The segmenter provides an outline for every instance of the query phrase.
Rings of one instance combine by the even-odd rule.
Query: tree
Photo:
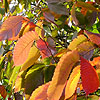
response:
[[[98,100],[99,98],[100,90],[99,92],[100,78],[100,33],[99,35],[100,29],[100,7],[99,9],[100,1],[95,0],[95,2],[82,0],[81,1],[75,0],[77,1],[69,0],[20,0],[16,1],[10,0],[1,0],[0,5],[1,5],[0,10],[0,24],[1,22],[0,31],[0,88],[0,92],[1,96],[0,99],[5,99],[9,100],[13,99],[18,100],[22,100],[26,97],[26,100],[83,100],[81,99],[88,100]]]

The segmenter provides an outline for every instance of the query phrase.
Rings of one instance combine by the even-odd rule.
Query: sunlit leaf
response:
[[[79,1],[75,4],[79,7],[83,7],[87,9],[88,10],[96,11],[99,12],[99,10],[97,9],[92,5],[88,3],[80,1]]]
[[[36,90],[35,88],[35,92],[34,90],[29,100],[48,100],[47,97],[47,90],[50,84],[50,82],[45,84],[41,86],[39,86]]]
[[[28,56],[28,54],[32,45],[35,39],[36,41],[38,38],[37,34],[35,33],[37,32],[32,31],[28,31],[30,32],[27,32],[24,36],[20,38],[15,46],[13,55],[14,65],[16,66],[20,65],[24,63]]]
[[[92,66],[94,66],[98,64],[100,64],[100,55],[99,57],[95,57],[92,61],[89,61]]]
[[[31,48],[29,52],[28,57],[24,64],[22,65],[21,70],[21,71],[25,70],[34,64],[37,59],[39,58],[40,54],[39,50],[34,46],[32,47]]]
[[[48,94],[47,92],[49,100],[59,100],[60,97],[62,93],[66,83],[68,77],[72,68],[79,59],[79,56],[77,51],[75,50],[73,51],[71,51],[65,54],[61,57],[59,62],[58,63],[54,73],[54,75],[50,84],[49,88],[48,89]]]
[[[76,66],[78,67],[74,68],[73,72],[72,72],[70,77],[67,83],[65,90],[65,99],[67,99],[73,95],[76,89],[80,76],[80,66]]]
[[[87,35],[91,42],[92,42],[98,45],[99,47],[100,45],[100,34],[90,32],[86,30],[84,31],[86,35]]]
[[[36,88],[44,83],[43,74],[43,68],[46,67],[42,64],[38,64],[36,65],[35,65],[29,70],[25,76],[25,94],[26,100],[29,100],[29,98],[32,93]]]
[[[69,44],[68,49],[73,50],[79,45],[83,42],[88,40],[87,39],[84,35],[80,35],[76,38]]]
[[[15,88],[14,92],[19,92],[23,87],[24,89],[24,81],[26,80],[24,80],[26,72],[22,71],[23,72],[19,72],[15,82]]]
[[[2,85],[0,85],[0,92],[1,96],[5,99],[7,95],[7,92],[4,86]]]
[[[32,22],[29,23],[25,22],[22,24],[21,30],[19,34],[19,38],[20,37],[29,31],[31,31],[35,29],[36,25]]]
[[[82,84],[84,91],[85,89],[86,95],[87,95],[94,92],[98,89],[99,85],[99,78],[94,68],[87,60],[82,57],[81,58],[81,65],[80,63],[81,67],[81,69],[80,67],[81,71]]]
[[[21,67],[19,66],[15,66],[17,67],[14,67],[12,74],[9,80],[9,84],[12,84],[12,89],[15,83],[15,81],[19,72]]]
[[[37,27],[35,27],[35,32],[42,38],[44,38],[44,33],[43,26],[43,22],[41,21],[39,21],[36,23]]]
[[[0,29],[0,42],[1,40],[10,39],[14,39],[18,34],[19,33],[23,22],[26,21],[28,22],[29,20],[21,16],[12,16],[10,17],[6,20],[4,21]]]

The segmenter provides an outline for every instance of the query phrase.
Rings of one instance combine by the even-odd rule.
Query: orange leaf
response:
[[[7,94],[5,87],[2,85],[0,85],[0,93],[3,98],[6,98]]]
[[[33,31],[30,31],[27,33],[19,39],[16,45],[15,45],[13,57],[15,67],[16,66],[18,66],[24,63],[28,56],[28,54],[32,45],[35,39],[36,41],[38,38],[37,34]]]
[[[100,56],[98,57],[96,57],[92,60],[94,61],[89,61],[92,66],[94,66],[98,64],[100,64]]]
[[[16,38],[16,37],[20,31],[22,24],[24,21],[28,22],[29,20],[24,17],[20,16],[12,16],[10,17],[6,20],[4,21],[0,29],[0,41],[3,40],[8,39],[12,40],[12,39]]]
[[[91,42],[92,42],[98,45],[99,47],[100,45],[100,34],[89,32],[86,30],[84,31],[89,38]]]
[[[99,78],[94,68],[87,60],[82,57],[81,58],[81,65],[80,63],[81,67],[81,72],[82,84],[84,91],[85,89],[86,95],[87,95],[94,92],[98,89],[99,85]]]
[[[63,55],[58,63],[54,73],[54,75],[51,82],[49,87],[48,90],[47,95],[48,93],[48,100],[59,100],[59,99],[61,96],[66,83],[67,79],[68,78],[72,68],[76,63],[79,59],[79,56],[77,51],[75,50],[73,51],[71,51]]]
[[[90,4],[92,3],[81,2],[83,1],[77,1],[76,5],[79,7],[82,7],[88,9],[86,10],[90,10],[100,12],[100,10],[96,9],[93,5]]]
[[[65,90],[65,99],[67,99],[71,97],[74,93],[76,89],[80,76],[80,66],[76,66],[78,67],[74,68],[73,72],[72,72],[70,77],[67,83]]]
[[[47,90],[50,84],[50,82],[45,84],[41,86],[40,86],[34,91],[33,92],[29,100],[47,100]]]

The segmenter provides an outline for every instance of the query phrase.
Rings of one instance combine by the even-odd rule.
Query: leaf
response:
[[[24,17],[20,16],[12,16],[10,17],[6,20],[4,21],[0,29],[0,41],[3,40],[9,39],[13,39],[17,36],[20,31],[23,21],[28,21],[26,22],[30,21]]]
[[[45,17],[45,21],[46,20],[49,22],[54,23],[54,16],[49,12],[44,12],[43,15]]]
[[[39,64],[35,65],[30,69],[29,70],[25,76],[25,94],[26,100],[28,100],[33,91],[39,86],[43,84],[44,82],[43,72],[43,68],[46,67],[42,64]]]
[[[44,82],[46,83],[50,81],[52,80],[50,79],[52,79],[55,67],[54,65],[50,65],[52,66],[47,66],[43,69],[44,71]]]
[[[76,26],[77,24],[78,26],[79,22],[76,17],[75,6],[75,4],[73,4],[71,14],[72,19],[75,23]]]
[[[93,52],[95,48],[95,47],[93,43],[89,41],[85,41],[87,42],[84,42],[77,46],[77,49],[80,55],[84,57],[86,59],[91,60],[89,59],[93,56]]]
[[[57,2],[59,3],[48,3],[48,8],[52,11],[58,14],[63,15],[69,15],[69,11],[67,10],[66,6],[61,3]]]
[[[62,2],[60,3],[72,1],[73,0],[47,0],[47,3],[57,3]]]
[[[1,96],[5,99],[7,95],[7,92],[4,86],[2,85],[0,85],[0,92]]]
[[[17,67],[14,67],[12,74],[9,80],[9,84],[12,84],[12,89],[15,83],[15,81],[19,72],[21,67],[19,66],[15,66]]]
[[[19,37],[20,37],[29,31],[31,31],[35,30],[36,25],[32,22],[28,23],[26,22],[25,21],[22,25],[19,35]]]
[[[43,41],[45,40],[40,39],[38,40],[37,40],[36,44],[37,42],[37,47],[40,51],[41,56],[42,54],[42,59],[46,58],[47,57],[51,56],[51,53],[54,54],[53,52],[54,52],[50,47],[48,44],[48,42]]]
[[[35,27],[35,32],[42,38],[44,38],[44,33],[43,26],[43,22],[42,21],[38,21],[36,24],[37,27]]]
[[[51,82],[49,87],[48,90],[47,95],[48,93],[48,100],[59,100],[60,97],[62,93],[66,83],[67,79],[68,78],[71,71],[71,70],[75,64],[79,59],[79,56],[77,51],[75,50],[73,51],[71,51],[65,54],[61,57],[59,62],[58,63],[54,73],[54,75]]]
[[[86,95],[87,95],[94,92],[98,89],[99,85],[99,78],[94,68],[87,60],[82,57],[81,58],[81,64],[80,62],[81,68],[80,67],[81,71],[82,84],[84,91],[85,89]]]
[[[73,72],[71,74],[69,79],[65,88],[65,99],[67,99],[71,97],[75,92],[77,86],[80,76],[80,66],[76,66],[78,67],[74,68]]]
[[[79,7],[83,7],[87,9],[88,10],[90,10],[100,12],[100,10],[97,9],[92,5],[88,3],[80,1],[79,1],[75,4]]]
[[[28,68],[33,65],[38,58],[39,58],[40,54],[39,50],[34,46],[32,47],[31,48],[29,52],[28,57],[24,64],[22,65],[21,70],[22,71],[26,70]]]
[[[97,12],[93,11],[93,12],[88,11],[85,17],[87,22],[85,23],[90,27],[95,23],[97,16]]]
[[[89,61],[92,66],[94,66],[100,64],[100,56],[98,57],[96,57],[92,60],[94,61]]]
[[[15,46],[13,56],[14,65],[16,66],[21,65],[25,62],[28,56],[28,54],[32,45],[35,39],[36,41],[38,38],[37,34],[35,33],[37,32],[31,31],[30,31],[28,32],[23,36],[19,39]]]
[[[25,79],[26,71],[22,71],[20,72],[19,72],[15,82],[15,88],[14,92],[18,92],[23,88],[24,88],[25,81],[24,77]]]
[[[45,84],[41,86],[39,86],[36,90],[35,88],[35,92],[34,90],[29,100],[47,100],[47,90],[50,84],[50,82],[49,82]]]
[[[83,42],[88,40],[87,39],[84,35],[80,35],[72,41],[68,47],[68,49],[73,50],[79,45]]]
[[[100,34],[90,32],[86,30],[84,31],[86,35],[87,35],[91,42],[92,42],[98,45],[99,47],[100,45]]]

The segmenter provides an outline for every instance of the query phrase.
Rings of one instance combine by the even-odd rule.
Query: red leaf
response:
[[[55,50],[48,45],[48,42],[46,42],[41,39],[40,39],[38,40],[37,41],[37,46],[40,51],[41,54],[43,59],[47,57],[51,56],[52,53],[53,55]]]
[[[0,93],[3,98],[6,98],[7,94],[5,87],[2,85],[0,85]]]
[[[38,38],[37,34],[33,31],[30,31],[27,33],[19,39],[16,45],[15,45],[13,57],[15,67],[16,66],[20,65],[24,63],[28,56],[28,54],[32,45],[32,44],[34,41],[35,40],[39,39]]]
[[[28,22],[29,20],[26,18],[22,16],[12,16],[10,17],[6,20],[5,20],[0,28],[0,42],[1,40],[12,39],[13,38],[14,39],[18,34],[19,33],[23,22],[26,21]]]
[[[83,89],[85,90],[86,94],[87,95],[94,92],[98,89],[99,85],[99,78],[94,68],[87,60],[82,57],[81,58],[81,74]]]

